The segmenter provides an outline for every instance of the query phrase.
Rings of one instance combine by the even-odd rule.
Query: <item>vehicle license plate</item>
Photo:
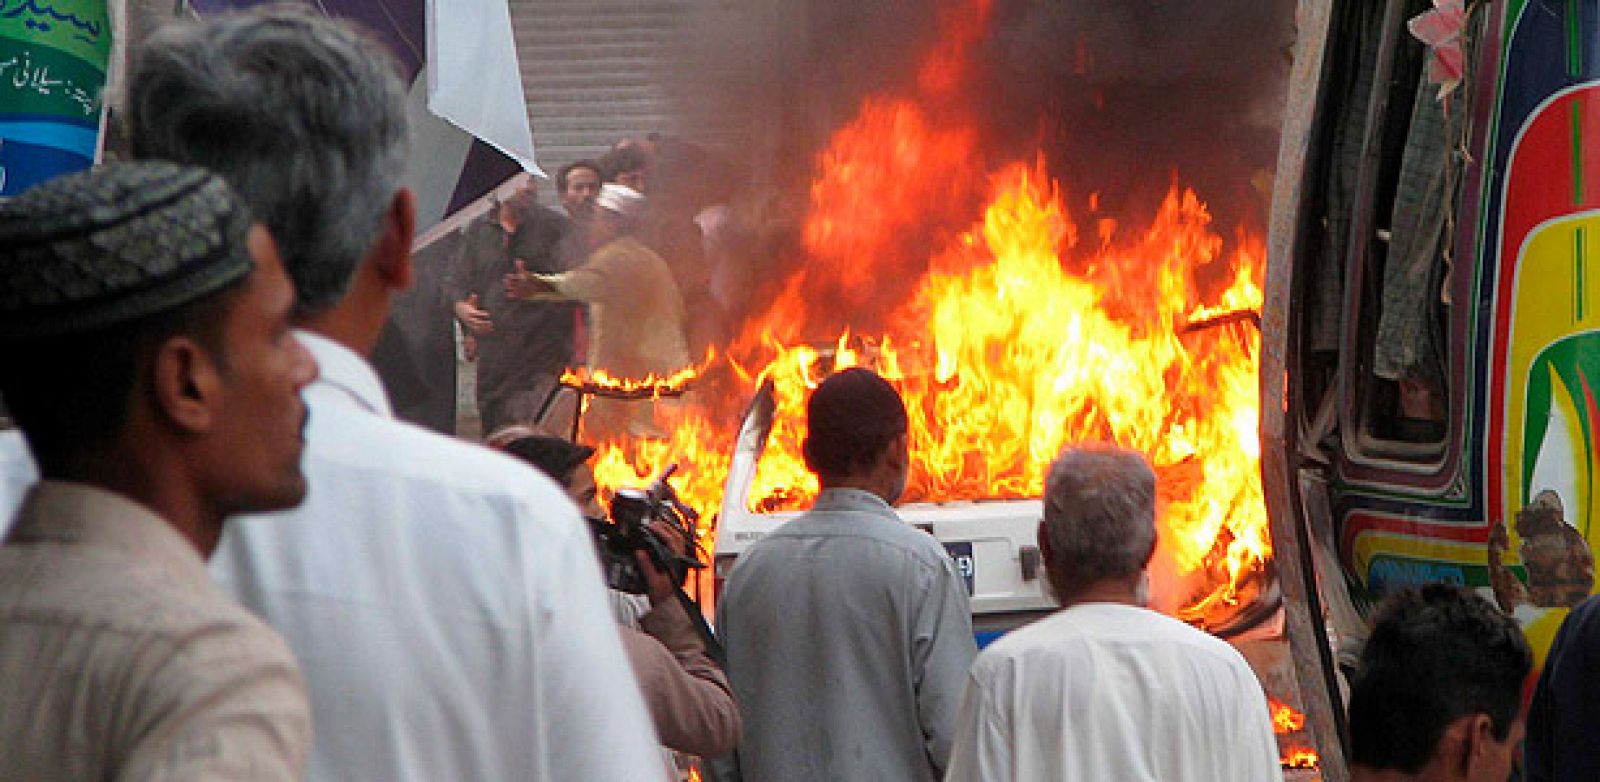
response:
[[[942,544],[955,564],[964,581],[969,597],[973,595],[976,566],[973,549],[973,544],[969,542],[946,542]]]

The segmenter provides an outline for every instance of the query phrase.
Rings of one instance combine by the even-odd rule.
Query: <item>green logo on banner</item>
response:
[[[97,149],[102,101],[113,38],[105,0],[0,0],[0,195],[12,195],[55,176],[91,166]]]
[[[104,71],[110,55],[112,38],[105,0],[0,0],[0,37],[49,46]]]
[[[0,0],[0,115],[58,118],[79,124],[97,124],[112,39],[104,0]]]

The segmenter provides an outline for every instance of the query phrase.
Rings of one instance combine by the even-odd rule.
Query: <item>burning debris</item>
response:
[[[586,395],[594,395],[617,399],[651,399],[679,397],[685,393],[702,372],[702,367],[689,367],[665,377],[658,377],[653,374],[641,379],[616,378],[603,369],[592,371],[585,367],[565,370],[560,379],[560,384]]]
[[[1281,761],[1283,767],[1287,769],[1315,769],[1320,767],[1320,757],[1314,750],[1302,749],[1292,749]]]
[[[1282,738],[1301,731],[1305,728],[1306,716],[1288,705],[1270,697],[1269,704],[1275,733]],[[1320,757],[1315,750],[1291,745],[1284,753],[1280,761],[1284,769],[1317,769],[1320,765]]]

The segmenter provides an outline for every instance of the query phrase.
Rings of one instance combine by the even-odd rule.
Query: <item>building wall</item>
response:
[[[539,163],[550,173],[577,159],[597,157],[619,139],[654,132],[669,133],[721,150],[745,149],[759,132],[759,113],[750,109],[761,75],[751,68],[748,43],[776,34],[765,20],[776,0],[513,0],[510,8]]]

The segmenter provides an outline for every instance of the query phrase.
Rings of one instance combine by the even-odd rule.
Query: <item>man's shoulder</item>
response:
[[[838,539],[841,545],[875,544],[882,549],[898,552],[925,564],[941,564],[947,560],[947,555],[941,543],[932,535],[905,522],[898,514],[891,510],[886,513],[869,510],[845,509],[818,510],[813,508],[778,528],[768,537],[778,540],[794,537],[826,537]]]
[[[876,564],[900,563],[904,568],[881,569],[876,567],[851,575],[860,578],[880,577],[888,578],[908,572],[919,573],[921,577],[956,576],[945,549],[933,536],[905,523],[897,517],[862,511],[808,511],[783,524],[751,545],[740,558],[735,573],[747,562],[751,563],[745,570],[750,572],[768,568],[783,570],[805,566],[805,561],[793,559],[789,550],[796,545],[826,551],[859,563],[869,561]]]
[[[193,583],[177,580],[156,567],[93,547],[49,546],[0,546],[0,620],[16,629],[26,626],[42,631],[106,633],[122,637],[127,645],[166,648],[171,656],[194,660],[247,652],[249,658],[294,665],[293,657],[277,633],[256,616],[209,582]]]
[[[1600,656],[1600,594],[1587,598],[1572,609],[1564,621],[1561,642],[1551,651],[1566,654],[1577,652],[1590,657]]]
[[[548,207],[541,206],[529,213],[518,227],[511,240],[514,248],[525,252],[544,253],[552,251],[556,243],[565,236],[572,226],[571,220],[567,216]]]
[[[572,221],[566,214],[553,208],[541,205],[535,212],[532,220],[547,230],[565,231],[572,226]]]
[[[984,655],[993,658],[1013,657],[1037,653],[1068,655],[1080,653],[1101,645],[1112,644],[1122,647],[1135,646],[1180,650],[1182,654],[1197,655],[1227,666],[1248,666],[1239,652],[1227,642],[1155,610],[1117,604],[1096,603],[1075,606],[1058,612],[1007,634],[985,650]]]
[[[390,487],[408,492],[445,491],[453,501],[481,506],[484,520],[510,515],[529,506],[564,502],[565,494],[551,480],[522,462],[485,446],[443,435],[409,423],[355,409],[313,410],[304,464],[313,495],[321,485],[347,490],[365,487],[368,491]]]
[[[1144,676],[1166,677],[1167,697],[1177,697],[1196,688],[1229,698],[1251,702],[1260,697],[1260,686],[1246,659],[1227,642],[1153,611],[1128,607],[1088,606],[1088,612],[1079,607],[1062,611],[1006,634],[979,653],[970,670],[979,687],[1005,690],[1019,686],[1024,678],[1058,682],[1064,688],[1072,682],[1101,682],[1109,667],[1120,669],[1136,668]]]

